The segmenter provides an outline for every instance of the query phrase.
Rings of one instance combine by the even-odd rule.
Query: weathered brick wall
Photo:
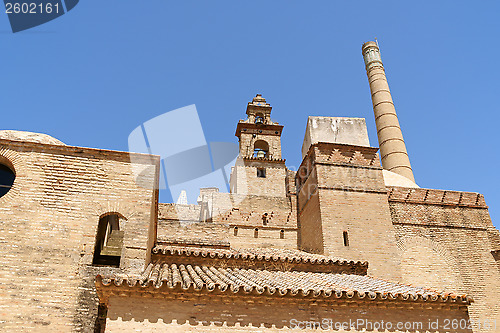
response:
[[[158,222],[158,232],[157,239],[159,242],[171,244],[189,244],[193,245],[206,246],[210,245],[215,246],[229,246],[229,226],[225,224],[206,222],[180,221],[165,220],[159,219]]]
[[[497,250],[492,252],[493,257],[497,265],[497,267],[500,273],[500,251]]]
[[[231,226],[229,234],[229,241],[232,248],[240,249],[245,248],[264,248],[269,247],[274,248],[297,249],[297,232],[296,228],[292,229],[288,228],[264,227]]]
[[[201,205],[193,204],[186,205],[169,203],[159,203],[158,225],[157,236],[157,240],[164,243],[194,244],[202,246],[211,244],[221,246],[228,246],[228,242],[229,228],[227,224],[212,223],[208,221],[203,221],[201,214]]]
[[[253,195],[271,197],[285,197],[286,195],[285,183],[286,175],[286,170],[284,162],[280,163],[271,162],[263,160],[246,160],[241,163],[237,163],[233,169],[233,173],[231,177],[232,184],[231,189],[232,193],[247,195]],[[257,168],[265,168],[266,178],[257,177]]]
[[[229,211],[221,216],[217,217],[218,221],[232,225],[255,227],[259,227],[263,226],[279,228],[281,227],[286,228],[296,228],[296,216],[290,207],[287,209],[280,209],[280,207],[272,207],[268,209],[262,207],[254,209],[244,209],[237,207],[239,208],[233,208]]]
[[[286,172],[286,191],[287,195],[296,195],[296,185],[295,183],[296,171],[294,171],[287,169]]]
[[[402,197],[393,193],[409,193],[409,189],[394,188],[389,198],[392,218],[397,231],[398,245],[402,259],[403,282],[422,285],[471,295],[475,300],[469,310],[471,319],[477,322],[483,322],[487,320],[495,320],[500,323],[499,301],[500,297],[500,274],[492,250],[499,245],[490,236],[495,230],[492,224],[485,204],[476,198],[482,198],[475,193],[457,192],[453,193],[457,199],[452,202],[443,202],[444,191],[420,189],[416,191],[412,190],[409,196]],[[485,330],[476,328],[474,332],[498,332],[498,330]]]
[[[299,212],[298,221],[298,249],[311,253],[321,254],[325,254],[325,241],[324,237],[326,236],[323,231],[323,227],[320,206],[319,195],[317,192],[309,197],[307,201]],[[300,198],[298,202],[301,202]]]
[[[17,176],[14,185],[9,193],[0,199],[0,284],[3,288],[0,298],[0,331],[92,331],[97,310],[97,301],[93,278],[100,272],[110,271],[123,272],[140,272],[149,258],[149,250],[154,240],[155,204],[156,194],[152,187],[146,189],[138,186],[135,181],[135,172],[140,168],[143,172],[142,183],[154,184],[158,159],[133,154],[136,165],[130,163],[130,154],[77,147],[57,146],[0,140],[0,155],[12,162]],[[108,212],[118,212],[126,218],[119,228],[125,232],[120,268],[99,268],[91,265],[98,222],[101,215]]]
[[[220,218],[224,218],[233,210],[238,210],[243,213],[248,212],[246,213],[255,212],[270,213],[274,211],[283,213],[292,211],[294,208],[291,204],[290,198],[286,197],[266,197],[255,195],[245,195],[222,193],[218,192],[213,194],[211,211],[213,211],[214,221]],[[291,221],[295,221],[291,213]]]
[[[301,249],[357,260],[370,262],[368,274],[397,281],[401,278],[400,261],[395,242],[395,232],[391,219],[387,198],[387,192],[375,148],[361,147],[337,144],[320,143],[312,146],[297,173],[299,221],[299,245]],[[348,244],[344,244],[344,231],[348,239]],[[315,210],[319,210],[320,217],[318,217]]]
[[[262,134],[257,131],[254,133],[241,134],[240,141],[239,140],[240,148],[240,152],[241,156],[248,157],[253,156],[254,152],[254,145],[256,141],[262,140],[266,142],[269,146],[269,157],[276,159],[281,159],[281,137],[275,134],[275,131],[271,130],[261,130]]]
[[[395,242],[395,232],[390,220],[390,215],[386,198],[384,194],[327,190],[319,190],[319,195],[325,254],[338,256],[352,260],[369,261],[368,274],[379,277],[397,281],[401,279],[400,261]],[[344,245],[343,231],[347,231],[349,246]]]
[[[267,247],[273,247],[293,249],[297,249],[297,225],[295,196],[283,197],[270,197],[221,193],[217,191],[208,191],[204,196],[212,216],[208,222],[200,222],[201,205],[195,205],[159,204],[158,237],[159,241],[170,243],[191,243],[201,245],[205,244],[222,245],[230,245],[234,248]]]
[[[213,222],[225,224],[229,225],[229,240],[232,247],[237,248],[264,247],[273,247],[295,249],[297,248],[297,224],[295,200],[293,197],[267,197],[251,195],[247,196],[243,195],[222,193],[213,193],[212,208],[214,213]],[[257,229],[257,236],[255,229]]]
[[[417,304],[413,307],[404,304],[380,305],[349,301],[329,302],[287,299],[283,300],[263,297],[256,298],[248,296],[224,297],[213,295],[209,297],[200,296],[195,298],[188,295],[177,295],[166,298],[156,298],[134,297],[128,298],[110,297],[108,316],[106,327],[107,332],[243,332],[261,332],[288,331],[293,328],[301,332],[317,332],[323,330],[311,329],[316,321],[328,325],[329,321],[340,323],[356,323],[359,319],[359,325],[347,331],[352,332],[362,332],[366,328],[371,331],[369,322],[374,327],[378,323],[390,323],[394,328],[389,332],[471,332],[471,329],[443,330],[445,320],[467,323],[467,310],[462,307],[425,307]],[[427,329],[429,322],[441,322],[441,328],[434,330]],[[407,325],[408,329],[396,329],[399,322]],[[420,323],[425,329],[417,329]]]
[[[159,203],[158,208],[158,219],[166,221],[200,221],[201,206],[196,204],[183,205],[171,203]]]
[[[158,240],[162,242],[173,243],[206,245],[210,244],[220,246],[229,244],[234,248],[271,247],[297,249],[297,225],[295,196],[283,197],[269,197],[223,193],[216,191],[211,191],[204,196],[212,216],[209,222],[200,222],[201,205],[195,205],[159,204]]]

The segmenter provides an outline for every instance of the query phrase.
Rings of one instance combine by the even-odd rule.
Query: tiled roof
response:
[[[212,239],[208,240],[200,239],[179,239],[174,238],[170,239],[164,236],[162,238],[158,238],[158,242],[162,243],[161,247],[184,248],[194,248],[206,250],[207,248],[214,249],[228,249],[231,247],[229,241]],[[157,252],[161,254],[161,251]]]
[[[374,278],[369,276],[341,274],[288,271],[273,271],[249,269],[227,268],[208,266],[158,263],[150,264],[142,275],[137,277],[123,276],[97,277],[96,285],[99,290],[115,287],[123,291],[123,289],[150,292],[167,293],[171,291],[188,292],[218,292],[232,294],[249,294],[271,296],[319,297],[331,299],[340,298],[346,298],[371,301],[376,300],[412,301],[417,302],[439,302],[468,304],[473,300],[465,295],[460,296],[447,293],[441,293],[433,290],[405,285]]]
[[[270,248],[234,249],[226,249],[206,248],[157,244],[152,250],[153,254],[157,254],[214,258],[227,259],[237,259],[263,261],[320,264],[326,265],[331,264],[349,264],[363,266],[367,267],[368,263],[359,261],[352,261],[340,258],[308,253],[303,251],[297,250]]]

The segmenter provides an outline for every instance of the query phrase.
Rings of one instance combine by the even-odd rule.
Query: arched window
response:
[[[262,124],[264,123],[264,119],[263,114],[259,113],[260,114],[256,114],[255,119],[255,124]]]
[[[124,233],[120,228],[120,220],[124,217],[117,213],[110,213],[102,216],[99,220],[94,250],[93,265],[103,265],[119,267],[123,243]]]
[[[238,228],[236,225],[234,228],[234,236],[237,236],[238,234]]]
[[[11,188],[14,182],[15,178],[15,174],[13,170],[8,166],[6,164],[0,163],[0,197],[4,196]]]
[[[258,234],[259,230],[260,229],[256,228],[254,230],[254,238],[258,238]]]
[[[269,146],[267,142],[263,140],[257,140],[254,145],[254,157],[261,158],[266,158],[268,155],[269,150]]]

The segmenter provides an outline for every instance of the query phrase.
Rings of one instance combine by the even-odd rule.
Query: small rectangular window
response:
[[[257,168],[257,177],[260,178],[266,178],[266,169],[264,168]]]
[[[344,230],[343,235],[344,246],[349,246],[348,232],[346,230],[345,232]]]

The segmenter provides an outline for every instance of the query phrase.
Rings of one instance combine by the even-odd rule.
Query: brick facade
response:
[[[226,297],[193,297],[178,295],[159,302],[153,298],[131,298],[125,300],[121,297],[111,297],[110,302],[110,311],[108,315],[107,331],[112,332],[233,332],[268,332],[287,331],[291,328],[301,332],[317,332],[321,330],[311,328],[319,323],[322,327],[335,329],[335,324],[338,328],[344,323],[348,326],[350,322],[356,327],[348,332],[362,332],[382,322],[395,328],[390,332],[430,332],[431,330],[418,329],[418,324],[422,322],[422,327],[427,326],[429,322],[436,322],[446,318],[451,321],[467,322],[467,312],[465,308],[454,307],[450,308],[416,307],[410,308],[401,303],[388,306],[378,306],[355,301],[349,302],[331,302],[304,300],[298,300],[291,303],[284,300],[274,300],[267,298],[246,296]],[[408,325],[409,329],[397,329],[398,322]],[[431,332],[448,332],[443,326]],[[471,329],[457,329],[452,332],[471,332]],[[354,324],[359,321],[359,325]]]
[[[120,271],[141,272],[150,258],[150,250],[154,242],[156,213],[155,208],[157,199],[154,188],[158,159],[150,156],[134,155],[135,165],[131,164],[128,153],[4,140],[0,140],[0,156],[12,163],[16,176],[13,188],[4,196],[0,198],[0,283],[4,288],[0,298],[0,330],[5,331],[63,331],[72,330],[92,332],[96,316],[98,301],[94,286],[95,275],[103,272]],[[125,217],[121,227],[125,234],[120,268],[99,267],[92,265],[96,230],[100,216],[110,212],[117,212]],[[133,168],[144,169],[144,181],[150,183],[150,189],[137,186]]]
[[[474,193],[392,186],[384,177],[377,148],[336,142],[334,138],[326,142],[311,140],[297,173],[288,169],[281,155],[282,126],[270,120],[271,107],[259,94],[247,107],[247,119],[238,122],[236,134],[240,141],[240,157],[231,174],[230,193],[222,193],[216,188],[201,189],[198,204],[158,204],[158,193],[160,157],[67,146],[54,139],[50,143],[0,139],[0,163],[15,172],[16,178],[11,190],[0,198],[0,325],[1,331],[78,331],[82,332],[125,331],[278,331],[293,328],[291,321],[311,322],[329,319],[344,321],[363,319],[373,322],[439,322],[444,325],[445,320],[468,323],[464,329],[428,328],[388,329],[392,332],[499,332],[496,328],[485,327],[484,323],[500,322],[500,233],[492,224],[484,196]],[[114,214],[123,238],[107,253],[120,254],[119,265],[96,263],[96,246],[99,242],[100,220]]]
[[[459,293],[465,293],[474,297],[474,302],[469,309],[471,319],[476,322],[493,321],[500,322],[499,300],[500,296],[500,274],[493,251],[500,245],[494,236],[499,234],[492,224],[484,200],[478,193],[454,192],[456,198],[455,203],[443,202],[442,198],[445,191],[419,189],[418,192],[427,193],[427,200],[417,200],[410,199],[406,202],[389,200],[393,222],[396,229],[398,246],[402,260],[403,282],[427,286]],[[457,197],[470,198],[468,203],[463,199],[459,201]],[[389,189],[393,191],[402,191],[405,189]]]
[[[387,194],[376,150],[372,148],[326,143],[319,143],[311,146],[297,174],[298,201],[299,207],[299,248],[329,255],[336,255],[357,260],[368,260],[370,264],[370,273],[376,276],[394,280],[401,280],[400,262],[395,243],[395,232],[391,219],[387,198]],[[388,264],[392,270],[386,269]]]

